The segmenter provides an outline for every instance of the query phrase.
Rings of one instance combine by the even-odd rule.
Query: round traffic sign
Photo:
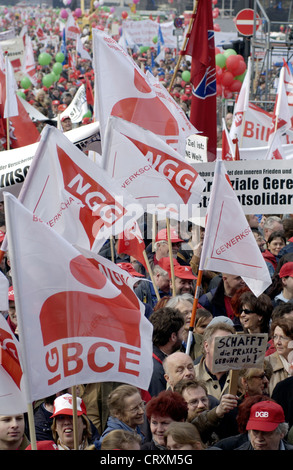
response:
[[[240,11],[239,11],[235,18],[235,25],[239,33],[245,36],[252,36],[253,34],[254,22],[254,10],[252,9],[244,9]],[[261,21],[259,16],[256,12],[256,30],[258,29],[261,23]]]

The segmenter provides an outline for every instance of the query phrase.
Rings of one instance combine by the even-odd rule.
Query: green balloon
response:
[[[59,80],[60,76],[58,73],[58,75],[56,74],[52,71],[49,75],[51,75],[52,79],[52,82],[55,82]]]
[[[57,62],[53,65],[52,69],[55,75],[59,75],[62,71],[63,68],[62,63],[58,62]]]
[[[147,46],[140,46],[140,53],[145,53],[148,49],[149,51],[149,47]]]
[[[45,66],[50,64],[52,58],[51,55],[45,52],[39,54],[38,59],[39,64]]]
[[[92,117],[92,113],[89,109],[83,116],[83,118],[87,117],[91,118]]]
[[[239,81],[243,82],[244,79],[247,71],[245,70],[246,71],[242,74],[234,77],[235,80],[239,80]]]
[[[228,49],[226,50],[225,50],[223,54],[226,58],[230,56],[231,55],[237,55],[237,52],[233,49]]]
[[[184,70],[186,71],[183,71],[181,75],[182,79],[186,82],[189,82],[191,77],[191,75],[189,71],[188,70]]]
[[[16,93],[18,96],[26,100],[26,96],[25,93],[20,90],[19,89]]]
[[[56,62],[62,63],[63,61],[64,63],[65,57],[65,56],[62,52],[58,52],[55,57]]]
[[[215,64],[219,66],[221,68],[223,68],[225,66],[226,62],[226,57],[222,54],[218,53],[220,54],[216,54],[215,59]]]
[[[26,89],[30,88],[31,84],[31,83],[30,79],[26,76],[24,76],[21,80],[20,84],[22,88]]]
[[[52,84],[53,82],[53,78],[51,72],[50,74],[44,75],[42,79],[42,82],[45,87],[49,88]]]

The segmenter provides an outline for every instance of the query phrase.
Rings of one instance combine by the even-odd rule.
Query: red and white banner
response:
[[[137,222],[135,222],[133,226],[129,228],[126,228],[123,232],[118,235],[117,254],[121,254],[124,253],[135,258],[138,261],[147,269],[146,263],[144,257],[145,244],[140,230]]]
[[[24,385],[23,374],[20,357],[20,348],[19,343],[9,326],[3,315],[0,315],[0,415],[14,415],[27,412],[27,402],[24,390]]]
[[[155,134],[134,124],[117,117],[111,116],[108,121],[103,156],[103,165],[108,173],[122,189],[126,189],[138,202],[143,205],[145,211],[149,213],[164,212],[169,212],[171,217],[187,220],[186,213],[180,213],[183,205],[187,210],[192,211],[192,205],[197,206],[201,199],[206,184],[194,168],[185,161],[182,157],[160,138]]]
[[[81,33],[80,29],[75,20],[71,12],[70,12],[67,19],[65,27],[66,36],[66,40],[69,39],[76,39]]]
[[[37,73],[35,61],[34,57],[34,53],[31,39],[27,33],[24,37],[25,45],[25,51],[22,66],[22,71],[24,75],[28,76],[31,82],[34,86],[37,86]]]
[[[183,155],[185,154],[186,137],[199,132],[195,128],[191,132],[190,127],[182,126],[181,116],[177,118],[177,113],[170,109],[170,105],[160,98],[147,77],[128,54],[119,46],[117,42],[105,33],[97,29],[93,29],[93,64],[95,72],[95,118],[100,121],[102,143],[104,147],[104,138],[107,122],[110,115],[116,116],[140,126],[145,129],[150,130]]]
[[[142,215],[143,211],[142,207],[136,204],[136,212],[133,211],[134,200],[127,192],[117,186],[105,171],[101,169],[64,136],[62,132],[54,127],[46,126],[42,134],[41,140],[18,198],[39,219],[49,225],[71,243],[76,244],[84,248],[98,251],[109,237],[122,232],[127,222],[131,223]],[[126,206],[131,206],[130,211]]]
[[[68,387],[82,383],[114,381],[132,384],[144,390],[148,389],[152,373],[152,325],[141,312],[139,303],[135,301],[134,296],[130,299],[103,274],[95,261],[89,260],[57,233],[45,224],[39,222],[13,195],[5,193],[5,205],[9,250],[11,259],[16,306],[19,316],[20,343],[23,361],[23,371],[26,378],[28,402],[48,396]]]
[[[210,270],[234,275],[241,276],[253,293],[257,296],[261,294],[271,283],[271,278],[268,269],[247,221],[240,203],[234,191],[222,160],[217,160],[216,163],[211,194],[207,211],[205,233],[199,269],[202,270]]]

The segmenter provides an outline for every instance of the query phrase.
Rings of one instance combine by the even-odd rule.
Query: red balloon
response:
[[[216,95],[218,96],[222,96],[222,92],[223,90],[222,85],[217,83],[216,86]]]
[[[238,66],[234,71],[234,76],[240,75],[244,73],[247,67],[245,62],[243,61],[245,60],[239,60]]]
[[[129,16],[128,15],[127,11],[123,11],[121,14],[122,18],[125,19]]]
[[[233,94],[229,89],[224,89],[224,93],[222,94],[224,94],[224,98],[228,99],[232,98]]]
[[[234,74],[235,75],[234,71],[238,68],[239,62],[239,60],[238,55],[231,55],[226,58],[226,66],[227,70]]]
[[[219,32],[221,31],[221,29],[219,25],[220,24],[214,24],[213,27],[214,27],[214,31]]]
[[[225,71],[223,74],[222,83],[222,85],[226,87],[230,87],[234,79],[234,75],[229,71]]]
[[[239,92],[241,88],[242,84],[242,82],[241,81],[236,79],[235,81],[235,78],[230,86],[230,91],[233,92]]]
[[[222,83],[223,73],[223,69],[218,65],[216,65],[216,77],[217,83]]]
[[[221,53],[220,49],[217,47],[215,47],[215,55],[218,55],[216,54]]]

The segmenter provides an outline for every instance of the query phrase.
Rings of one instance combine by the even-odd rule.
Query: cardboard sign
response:
[[[263,366],[268,339],[268,335],[263,333],[264,334],[239,334],[215,337],[214,347],[213,368],[213,373],[222,372],[232,370],[238,370],[248,368],[262,368]]]

